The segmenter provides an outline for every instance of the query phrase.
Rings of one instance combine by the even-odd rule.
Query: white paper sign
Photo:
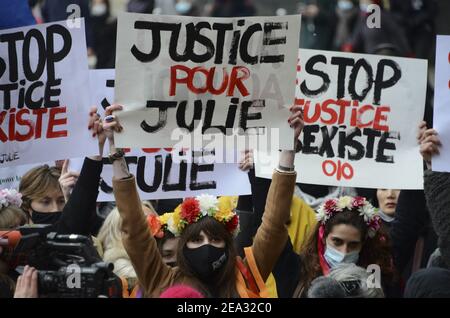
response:
[[[140,193],[141,199],[151,199],[182,198],[203,193],[210,193],[216,195],[242,195],[251,193],[250,185],[247,174],[239,170],[236,164],[219,164],[209,165],[213,158],[205,155],[206,165],[191,165],[192,158],[186,158],[186,162],[180,165],[172,161],[178,159],[171,156],[169,151],[163,149],[147,148],[149,149],[135,150],[127,153],[126,159],[129,164],[130,172],[135,175]],[[110,105],[114,99],[114,69],[90,70],[91,96],[91,105],[97,105],[99,112],[103,117],[103,109]],[[104,165],[98,201],[115,201],[112,191],[112,167],[108,159],[104,158]],[[70,159],[69,170],[74,171],[81,171],[83,159]]]
[[[25,175],[27,172],[36,167],[41,166],[46,164],[50,166],[55,166],[55,162],[46,162],[48,163],[34,164],[22,165],[5,168],[0,168],[0,189],[11,188],[19,190],[20,181],[23,175]]]
[[[18,28],[0,31],[0,167],[56,160],[98,153],[98,147],[87,129],[89,108],[89,85],[84,20],[77,20],[79,25],[71,23],[72,28],[62,22]],[[81,144],[83,147],[74,147]]]
[[[175,163],[176,156],[173,152],[163,149],[144,149],[127,153],[125,158],[131,173],[135,176],[140,198],[144,200],[159,199],[182,198],[208,193],[214,195],[241,195],[252,194],[247,174],[241,171],[236,164],[215,164],[208,161],[208,155],[198,153],[179,164]],[[104,158],[104,165],[101,177],[100,192],[97,201],[115,201],[112,188],[113,169],[108,159]],[[69,170],[74,171],[81,167],[83,159],[71,159]]]
[[[440,150],[440,155],[434,156],[432,162],[432,169],[435,171],[450,172],[450,36],[437,36],[436,61],[435,86],[434,109],[434,114],[433,125],[439,134],[440,141],[443,145]]]
[[[295,96],[295,70],[300,28],[300,16],[236,18],[223,19],[199,17],[166,16],[123,13],[119,15],[116,67],[116,102],[124,106],[124,111],[119,113],[119,119],[125,131],[117,137],[116,142],[119,147],[168,147],[200,149],[216,138],[215,148],[240,149],[249,146],[235,140],[250,136],[266,138],[272,128],[277,130],[281,149],[292,149],[292,132],[287,123],[289,115],[287,108],[293,104]]]
[[[297,155],[295,164],[298,172],[298,181],[304,183],[355,187],[402,189],[423,189],[423,175],[422,160],[416,138],[418,126],[423,117],[425,102],[427,74],[427,62],[424,60],[323,51],[307,50],[301,49],[299,56],[299,66],[296,104],[303,106],[304,111],[305,127],[300,138],[302,152]],[[277,153],[270,156],[259,154],[257,162],[257,175],[269,177],[277,160]]]

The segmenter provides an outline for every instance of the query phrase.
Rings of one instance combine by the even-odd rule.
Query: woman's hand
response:
[[[239,169],[245,172],[246,172],[253,168],[254,167],[254,163],[253,150],[247,150],[243,152],[243,157],[239,163]]]
[[[297,142],[302,131],[304,127],[303,108],[302,106],[295,105],[290,108],[291,113],[292,113],[288,120],[288,122],[293,129],[295,130],[294,137],[294,142]]]
[[[103,156],[104,145],[106,140],[106,136],[103,130],[102,125],[102,121],[100,116],[97,111],[98,111],[97,107],[96,106],[92,106],[89,114],[90,118],[89,119],[88,128],[92,133],[92,137],[97,137],[98,141],[99,149],[99,155],[97,156],[90,157],[92,160],[101,161]]]
[[[38,273],[36,269],[28,266],[25,266],[23,274],[18,277],[18,278],[14,295],[14,298],[38,298]]]
[[[104,131],[107,138],[110,143],[110,147],[114,145],[114,133],[117,132],[121,132],[123,129],[117,119],[113,114],[113,112],[118,111],[123,109],[124,108],[120,105],[114,104],[112,105],[107,107],[105,111],[105,117],[102,125],[103,131]]]
[[[420,145],[420,152],[423,158],[426,163],[428,169],[431,169],[431,161],[433,156],[440,153],[439,149],[442,145],[439,138],[437,131],[433,129],[427,129],[426,122],[422,122],[419,126],[419,132],[417,138]]]
[[[288,120],[291,127],[295,130],[294,137],[294,144],[296,144],[304,127],[303,110],[302,106],[295,105],[290,108],[291,113],[292,113]],[[295,151],[291,151],[283,150],[280,155],[279,162],[279,169],[283,170],[290,169],[294,169]]]
[[[62,168],[61,175],[58,181],[60,185],[66,202],[68,202],[71,193],[77,181],[79,176],[79,172],[68,171],[69,161],[70,160],[65,160]]]

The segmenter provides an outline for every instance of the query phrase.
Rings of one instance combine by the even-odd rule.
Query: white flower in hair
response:
[[[364,217],[364,221],[367,222],[371,221],[377,213],[376,209],[368,202],[366,202],[363,206],[359,208],[360,214],[361,215]]]
[[[174,221],[173,216],[170,216],[167,222],[167,228],[173,235],[177,236],[179,234],[177,226]]]
[[[11,205],[19,207],[22,205],[22,194],[18,192],[14,189],[3,189],[1,190],[0,191],[0,208],[9,207],[7,206]]]
[[[196,198],[199,203],[200,211],[203,216],[208,216],[206,215],[212,216],[217,210],[218,201],[217,197],[207,194],[201,194],[196,197]]]
[[[316,215],[316,219],[318,222],[325,223],[327,220],[327,215],[323,206],[320,206],[318,210],[317,211]]]
[[[340,210],[348,209],[351,210],[352,208],[352,197],[348,196],[343,196],[338,199],[337,206]]]

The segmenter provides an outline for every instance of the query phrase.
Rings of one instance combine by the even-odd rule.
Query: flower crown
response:
[[[0,210],[9,206],[12,205],[12,206],[21,207],[22,203],[22,194],[18,192],[14,189],[1,189],[0,192]]]
[[[170,232],[175,236],[180,236],[187,225],[195,223],[204,217],[208,216],[212,217],[224,225],[229,232],[233,235],[237,235],[239,231],[239,218],[233,211],[232,203],[225,197],[220,197],[219,199],[214,196],[206,194],[202,194],[194,198],[187,198],[176,208],[174,212],[162,214],[159,218],[162,230]]]
[[[323,205],[321,205],[317,212],[316,217],[318,221],[323,225],[325,225],[329,219],[338,213],[347,210],[357,212],[361,216],[363,216],[365,222],[368,227],[368,237],[373,238],[376,234],[376,232],[380,229],[381,225],[381,219],[378,214],[378,210],[371,205],[364,197],[357,197],[343,196],[343,197],[326,200]]]

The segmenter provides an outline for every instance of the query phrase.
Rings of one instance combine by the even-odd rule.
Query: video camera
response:
[[[0,244],[3,248],[4,252],[1,257],[7,261],[11,268],[21,272],[24,264],[34,267],[38,270],[38,291],[40,297],[59,298],[73,298],[122,297],[121,280],[113,272],[113,264],[102,262],[90,238],[82,235],[61,235],[51,231],[51,225],[28,225],[20,227],[15,231],[0,231]]]

